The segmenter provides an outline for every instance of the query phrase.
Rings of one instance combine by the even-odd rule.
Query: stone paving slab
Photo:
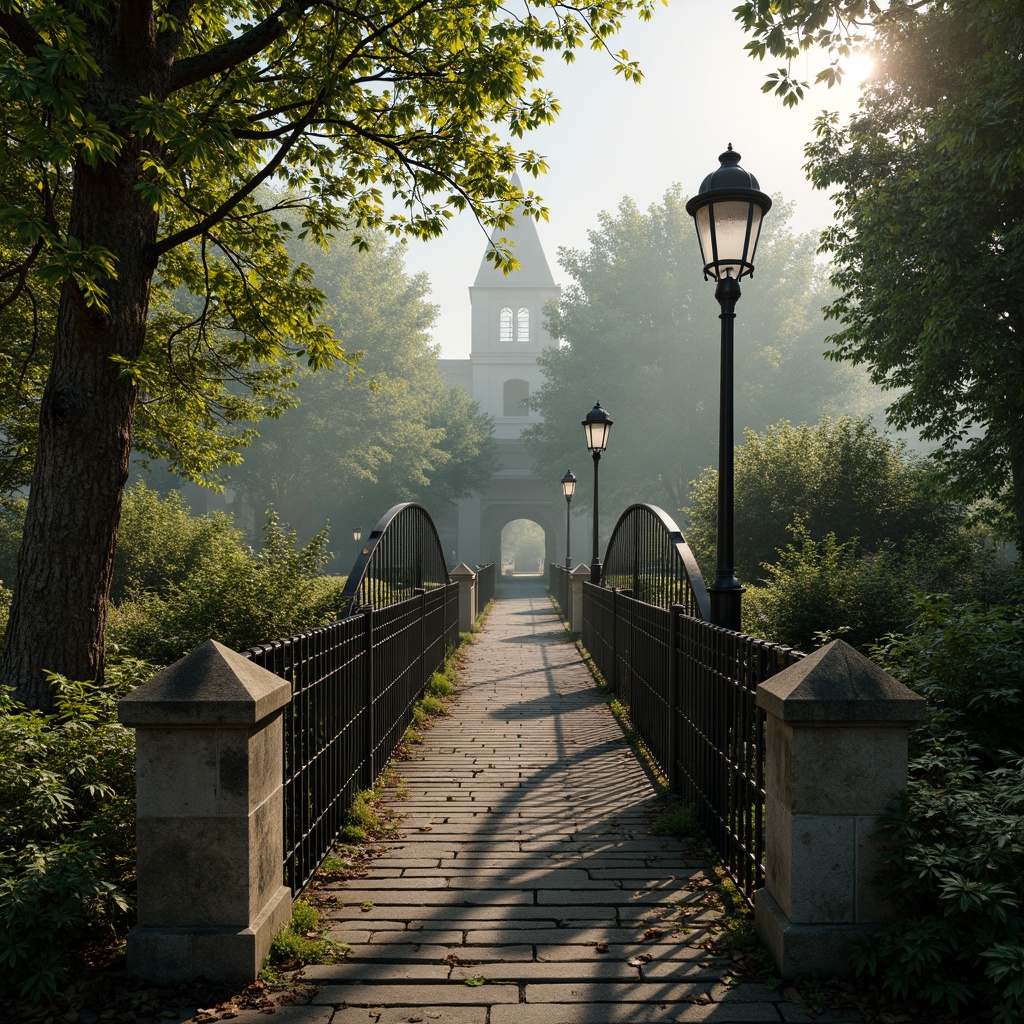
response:
[[[351,946],[353,954],[342,964],[307,968],[306,978],[320,987],[310,1006],[281,1006],[274,1017],[283,1024],[617,1024],[796,1022],[808,1019],[762,986],[728,987],[720,983],[729,961],[705,948],[722,917],[699,882],[715,877],[709,866],[671,840],[649,834],[658,794],[634,755],[539,584],[514,584],[494,608],[483,631],[468,649],[458,698],[451,715],[437,721],[398,769],[405,780],[394,808],[404,815],[399,832],[376,845],[383,855],[367,863],[363,877],[322,887],[337,900],[328,915],[330,936]]]

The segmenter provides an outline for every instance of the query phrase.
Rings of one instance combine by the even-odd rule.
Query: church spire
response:
[[[503,238],[512,245],[512,252],[521,269],[506,274],[495,268],[494,263],[486,258],[490,247],[485,252],[474,283],[475,287],[499,287],[506,286],[512,288],[554,287],[555,283],[548,265],[537,231],[535,219],[523,213],[521,205],[516,211],[514,223],[505,229],[495,228],[490,237],[492,244],[496,244]],[[521,183],[517,173],[512,179],[513,184],[521,188]]]

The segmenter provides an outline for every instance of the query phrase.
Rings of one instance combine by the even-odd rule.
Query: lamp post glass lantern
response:
[[[585,432],[587,447],[592,454],[594,465],[593,548],[591,567],[591,584],[601,584],[601,564],[599,554],[599,478],[598,469],[601,453],[606,450],[613,422],[598,401],[582,422]]]
[[[753,275],[756,249],[764,216],[771,208],[772,199],[760,190],[756,178],[739,166],[740,155],[730,145],[720,157],[720,167],[705,178],[698,193],[687,202],[686,210],[695,220],[705,279],[716,279],[715,297],[721,308],[721,358],[716,576],[709,590],[712,623],[736,631],[740,628],[742,586],[734,574],[734,506],[733,359],[735,308],[741,295],[740,278]]]
[[[362,538],[362,531],[360,527],[355,527],[352,532],[355,554],[358,558],[360,542]]]
[[[571,569],[571,557],[570,553],[571,547],[570,538],[571,534],[570,517],[570,506],[572,497],[577,483],[577,479],[570,469],[569,469],[560,481],[566,501],[566,551],[565,568]]]

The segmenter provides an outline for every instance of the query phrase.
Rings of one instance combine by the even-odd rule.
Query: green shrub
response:
[[[118,604],[134,593],[164,593],[169,587],[185,585],[207,565],[217,564],[226,577],[239,572],[249,559],[250,553],[243,534],[234,524],[232,517],[222,512],[194,516],[179,493],[173,491],[164,497],[140,481],[126,491],[123,502],[110,594],[111,601]]]
[[[137,515],[129,523],[128,537],[140,530],[143,539],[127,540],[128,553],[123,571],[130,595],[110,611],[107,642],[157,664],[169,664],[211,637],[236,650],[301,632],[336,620],[343,611],[341,599],[345,578],[321,575],[328,559],[326,534],[317,535],[306,547],[298,547],[295,533],[283,531],[274,513],[268,513],[261,552],[253,551],[224,515],[204,516],[183,525],[180,500],[176,495],[163,500],[136,486]],[[159,568],[159,529],[166,520],[171,523],[166,572]]]
[[[876,975],[897,998],[912,997],[943,1005],[955,1014],[964,1008],[988,1009],[995,1024],[1020,1024],[1024,1012],[1024,760],[989,771],[982,770],[971,746],[939,746],[912,762],[910,787],[898,810],[884,819],[882,834],[886,842],[881,889],[896,909],[893,921],[859,946],[855,962],[859,969]]]
[[[1019,603],[987,609],[975,603],[956,605],[947,595],[920,598],[918,617],[906,635],[893,637],[874,653],[890,672],[929,698],[928,720],[911,734],[913,756],[907,795],[882,824],[884,872],[879,883],[896,910],[892,922],[858,948],[858,969],[876,974],[896,997],[910,996],[941,1004],[956,1014],[965,1007],[988,1014],[994,1024],[1016,1024],[1024,1018],[1024,722],[1024,622]]]
[[[904,634],[890,637],[884,645],[873,650],[874,657],[893,675],[927,698],[929,705],[928,722],[915,735],[921,751],[927,743],[963,742],[973,747],[990,767],[1024,755],[1024,612],[1021,601],[988,609],[975,601],[957,605],[949,595],[925,595],[916,600],[917,617]]]
[[[5,969],[0,976],[0,996],[21,995],[37,1000],[53,994],[63,982],[65,960],[72,945],[92,936],[107,937],[127,924],[134,881],[134,810],[135,775],[133,735],[116,722],[115,703],[124,688],[71,682],[55,676],[56,711],[51,715],[25,709],[4,694],[0,698],[0,962]]]
[[[446,698],[452,696],[455,692],[455,687],[442,672],[434,672],[424,689],[427,696],[440,699]]]
[[[841,636],[855,646],[866,645],[893,631],[908,626],[912,613],[901,561],[886,553],[860,554],[855,541],[840,543],[831,532],[818,542],[802,524],[790,528],[794,539],[780,555],[776,563],[763,566],[768,578],[766,587],[748,587],[743,609],[743,629],[749,634],[809,652],[819,646],[822,636]]]

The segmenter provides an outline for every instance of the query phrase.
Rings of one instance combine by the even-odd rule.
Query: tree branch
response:
[[[297,124],[289,138],[282,145],[268,163],[241,188],[215,210],[196,224],[167,237],[152,247],[155,260],[177,246],[203,234],[226,217],[242,200],[252,193],[275,172],[312,120],[315,112],[324,97],[319,93],[311,104],[307,116]]]
[[[26,57],[39,57],[39,48],[44,42],[27,19],[20,11],[8,10],[0,10],[0,31],[4,32],[17,49]]]
[[[279,8],[273,14],[241,35],[207,52],[183,59],[172,67],[169,93],[206,79],[242,64],[271,45],[284,32],[280,16],[286,8]],[[316,0],[301,0],[291,8],[291,13],[301,13],[315,5]]]

